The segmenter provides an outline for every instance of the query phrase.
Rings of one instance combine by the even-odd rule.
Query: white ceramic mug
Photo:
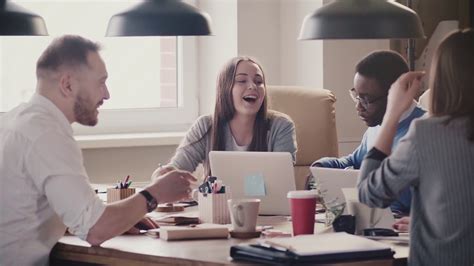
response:
[[[234,233],[235,232],[256,232],[256,225],[259,209],[260,199],[228,199],[228,206]]]
[[[347,203],[347,209],[348,213],[355,216],[356,224],[356,229],[355,234],[360,235],[363,233],[363,229],[370,228],[374,228],[379,223],[382,218],[383,213],[383,209],[377,208],[371,208],[364,204],[360,202],[349,200]]]

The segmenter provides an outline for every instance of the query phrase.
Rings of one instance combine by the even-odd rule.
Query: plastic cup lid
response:
[[[287,195],[287,198],[317,198],[319,197],[317,191],[315,190],[299,190],[295,191],[289,191]]]

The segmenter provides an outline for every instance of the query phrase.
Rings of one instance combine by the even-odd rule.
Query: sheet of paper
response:
[[[258,174],[254,174],[246,176],[245,175],[244,184],[244,192],[246,196],[265,196],[266,194],[264,176],[260,173],[256,173]]]

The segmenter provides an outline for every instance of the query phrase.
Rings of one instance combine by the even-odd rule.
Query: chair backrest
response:
[[[289,115],[294,120],[296,131],[296,136],[298,147],[295,169],[295,174],[297,189],[303,189],[307,177],[309,173],[309,165],[314,161],[322,157],[329,156],[338,156],[338,147],[335,112],[335,103],[336,99],[331,91],[323,89],[298,87],[296,86],[267,86],[267,90],[269,98],[269,108]]]

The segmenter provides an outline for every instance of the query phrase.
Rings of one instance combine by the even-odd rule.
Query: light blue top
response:
[[[373,147],[375,139],[377,137],[380,126],[373,127],[369,127],[364,135],[361,143],[353,153],[343,157],[338,158],[332,157],[324,157],[314,162],[313,165],[330,168],[339,168],[343,169],[348,167],[352,167],[355,169],[360,169],[363,160],[368,151]],[[424,110],[414,105],[412,111],[399,123],[393,143],[392,150],[397,146],[400,140],[407,132],[412,121],[417,118],[421,117],[425,114]],[[411,194],[408,187],[400,196],[398,200],[394,202],[391,206],[392,211],[405,214],[409,213],[411,204]]]

